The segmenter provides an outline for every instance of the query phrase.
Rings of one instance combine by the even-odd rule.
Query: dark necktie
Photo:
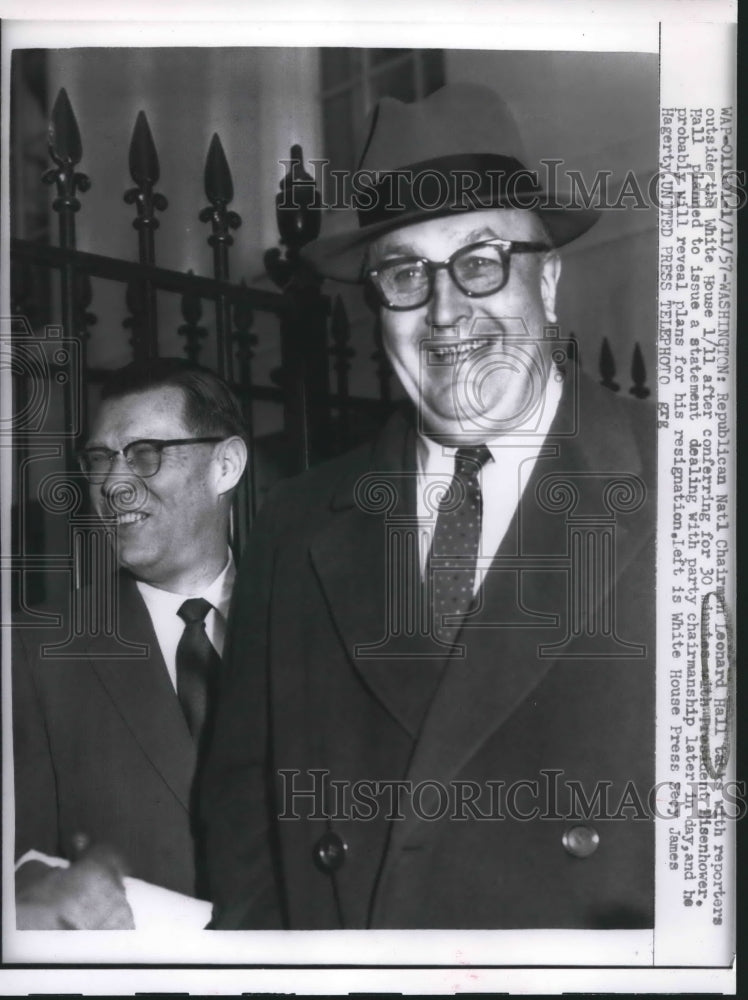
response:
[[[185,600],[177,612],[186,624],[176,652],[177,694],[194,741],[199,744],[210,706],[210,695],[217,681],[220,662],[218,654],[208,638],[205,628],[205,618],[213,606],[202,597]]]
[[[431,549],[429,570],[431,579],[435,635],[446,642],[453,643],[461,626],[461,620],[445,623],[445,616],[462,618],[473,603],[473,589],[480,543],[482,512],[482,500],[479,479],[480,468],[492,457],[485,445],[458,448],[455,457],[455,471],[449,490],[442,500],[436,522]]]

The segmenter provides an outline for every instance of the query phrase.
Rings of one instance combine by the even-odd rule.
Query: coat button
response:
[[[593,827],[586,825],[577,825],[564,832],[562,839],[563,846],[570,855],[581,859],[589,857],[597,850],[600,840],[599,834]]]
[[[324,872],[334,872],[341,868],[345,860],[345,856],[348,846],[338,835],[332,832],[327,832],[320,837],[314,847],[314,859],[317,866]]]

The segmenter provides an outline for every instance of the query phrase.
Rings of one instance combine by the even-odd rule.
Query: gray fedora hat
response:
[[[508,207],[531,210],[541,217],[554,247],[564,245],[588,230],[599,218],[598,210],[572,204],[569,198],[543,189],[534,173],[527,169],[519,131],[510,110],[496,93],[483,85],[456,83],[444,87],[420,101],[408,104],[393,98],[382,98],[372,113],[359,165],[352,179],[353,205],[357,210],[359,228],[322,236],[307,246],[302,254],[322,276],[349,282],[361,282],[365,248],[379,235],[413,223],[464,211]]]

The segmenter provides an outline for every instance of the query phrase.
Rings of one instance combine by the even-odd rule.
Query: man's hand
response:
[[[67,868],[51,868],[38,861],[28,861],[16,872],[16,920],[18,929],[27,930],[101,929],[134,929],[133,916],[125,895],[122,880],[126,872],[122,861],[113,850],[102,845],[95,845],[87,850]]]

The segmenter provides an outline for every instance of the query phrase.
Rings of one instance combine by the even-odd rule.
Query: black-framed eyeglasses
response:
[[[110,473],[115,459],[118,455],[122,455],[131,471],[140,478],[148,478],[157,474],[161,466],[162,452],[168,447],[199,444],[218,443],[226,437],[210,436],[204,437],[162,440],[158,439],[141,439],[130,442],[122,450],[114,450],[102,447],[90,447],[82,449],[78,452],[78,459],[81,470],[91,482],[100,482],[106,479]]]
[[[393,258],[368,271],[366,277],[383,305],[390,310],[403,311],[421,307],[432,297],[436,271],[445,269],[461,292],[470,297],[483,297],[497,293],[505,286],[509,278],[511,254],[546,251],[552,249],[546,243],[515,241],[493,238],[460,248],[444,261],[437,262],[418,256]]]

